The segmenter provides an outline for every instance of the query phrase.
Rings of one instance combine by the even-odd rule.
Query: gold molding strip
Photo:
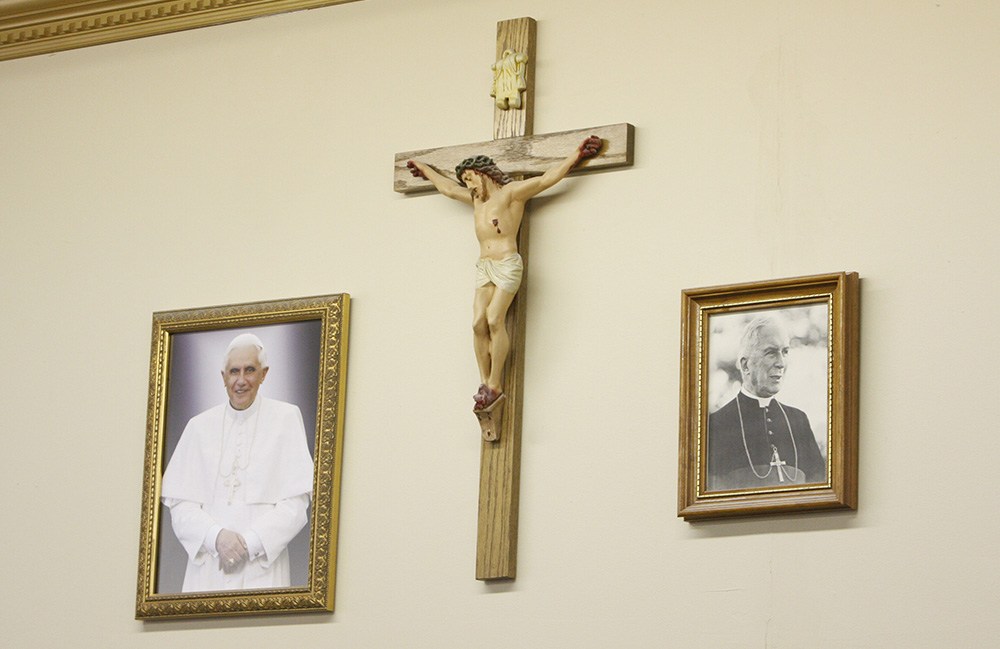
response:
[[[201,27],[216,25],[269,15],[350,2],[356,0],[0,0],[0,61],[36,55]]]

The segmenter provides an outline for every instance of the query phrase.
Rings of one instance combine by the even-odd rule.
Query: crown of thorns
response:
[[[496,181],[501,186],[510,180],[497,166],[491,157],[484,155],[477,155],[465,159],[456,166],[456,175],[459,183],[464,187],[467,186],[461,176],[465,171],[470,169],[478,172],[485,173]]]

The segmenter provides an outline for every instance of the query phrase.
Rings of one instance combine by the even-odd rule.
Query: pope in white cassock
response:
[[[172,528],[188,557],[182,592],[288,587],[291,583],[287,545],[306,524],[313,483],[313,463],[310,456],[301,413],[295,405],[257,395],[269,369],[263,343],[253,334],[242,334],[233,339],[226,352],[222,374],[229,400],[193,417],[186,426],[165,471],[161,487],[162,502],[170,509]]]

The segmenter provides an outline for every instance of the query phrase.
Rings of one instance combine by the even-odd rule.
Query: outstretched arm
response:
[[[561,162],[548,170],[542,175],[511,185],[513,197],[519,200],[527,200],[541,192],[553,186],[564,178],[582,159],[596,155],[602,144],[601,138],[592,135],[584,141],[574,152]]]
[[[468,189],[449,179],[438,172],[432,167],[424,163],[412,160],[407,162],[407,166],[411,173],[415,177],[421,177],[430,181],[441,194],[448,197],[471,205],[473,202],[471,194]]]

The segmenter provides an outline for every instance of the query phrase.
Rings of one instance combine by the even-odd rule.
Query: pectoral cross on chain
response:
[[[772,443],[772,448],[773,452],[771,461],[770,462],[770,466],[777,468],[777,474],[780,482],[784,482],[784,471],[782,467],[786,465],[786,462],[780,459],[780,456],[777,448]]]
[[[237,475],[238,467],[238,456],[234,459],[234,463],[230,475],[223,484],[229,488],[228,504],[232,505],[235,493],[241,484],[241,483]]]
[[[423,192],[434,188],[429,180],[413,176],[407,166],[409,160],[421,160],[444,174],[465,158],[479,154],[492,157],[497,165],[515,179],[540,175],[576,148],[589,136],[598,136],[603,142],[599,154],[584,161],[574,168],[592,170],[631,166],[634,152],[634,129],[629,123],[533,136],[535,38],[536,24],[531,17],[498,22],[496,54],[498,60],[512,55],[516,62],[525,64],[525,81],[515,86],[525,91],[521,101],[494,101],[494,140],[475,144],[405,152],[395,155],[394,190],[402,193]],[[497,433],[489,436],[484,425],[481,451],[479,517],[477,545],[476,578],[480,580],[515,579],[524,365],[525,301],[528,265],[528,211],[526,207],[517,240],[517,247],[523,260],[525,277],[507,313],[505,326],[511,343],[503,382],[506,401]],[[505,110],[496,104],[516,106]]]

